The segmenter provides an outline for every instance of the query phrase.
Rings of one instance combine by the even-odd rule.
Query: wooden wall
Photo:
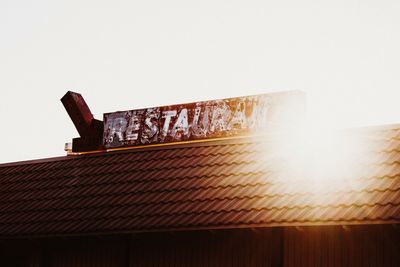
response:
[[[284,267],[319,266],[355,266],[400,266],[400,226],[382,226],[376,225],[374,226],[329,227],[313,227],[291,228],[285,228],[284,241]]]
[[[392,225],[372,225],[370,226],[349,226],[299,227],[244,229],[158,233],[129,234],[123,235],[75,237],[36,239],[4,240],[0,241],[0,266],[62,267],[77,266],[122,266],[126,267],[141,266],[281,266],[289,267],[298,266],[400,266],[400,226]]]

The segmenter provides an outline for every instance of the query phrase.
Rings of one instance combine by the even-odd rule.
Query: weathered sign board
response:
[[[278,124],[288,123],[302,114],[304,109],[304,94],[298,91],[290,91],[286,92],[248,96],[175,105],[122,111],[104,114],[104,127],[103,144],[105,148],[109,148],[184,141],[244,135],[267,130]]]

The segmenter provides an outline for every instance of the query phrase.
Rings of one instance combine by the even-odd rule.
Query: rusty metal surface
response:
[[[275,124],[293,123],[301,118],[304,110],[304,94],[296,91],[286,92],[207,101],[176,105],[123,111],[104,114],[104,133],[103,144],[105,148],[175,142],[184,141],[242,135],[257,131],[266,131]]]
[[[69,91],[60,99],[81,137],[90,136],[91,130],[92,121],[94,120],[93,116],[88,106],[82,96],[78,93]]]
[[[94,118],[88,106],[83,98],[80,94],[73,92],[69,91],[60,99],[80,135],[80,138],[73,138],[73,152],[78,152],[94,150],[99,149],[102,145],[103,126],[103,122],[95,119]]]
[[[341,181],[340,187],[306,185],[304,180],[290,180],[275,167],[286,164],[264,149],[265,139],[237,139],[230,141],[151,149],[126,151],[122,153],[105,153],[44,162],[0,166],[0,233],[1,237],[14,236],[55,235],[89,233],[136,232],[176,229],[205,229],[290,225],[400,223],[400,128],[375,131],[368,139],[375,156],[367,159],[360,158],[363,172],[356,176],[351,176]]]

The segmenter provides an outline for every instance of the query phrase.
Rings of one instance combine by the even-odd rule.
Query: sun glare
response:
[[[324,127],[319,127],[314,124],[305,124],[302,126],[296,125],[296,127],[279,133],[269,140],[267,150],[269,155],[268,158],[274,157],[279,163],[272,166],[282,179],[293,182],[293,186],[298,186],[297,191],[318,192],[319,195],[329,191],[340,191],[346,189],[357,190],[359,187],[358,179],[363,169],[363,161],[367,160],[369,153],[366,144],[358,134],[351,130],[340,130]]]

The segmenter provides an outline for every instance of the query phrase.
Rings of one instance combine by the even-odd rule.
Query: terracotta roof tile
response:
[[[400,128],[394,127],[384,129],[356,130],[349,132],[363,142],[364,149],[348,160],[350,170],[331,170],[322,181],[292,170],[285,156],[274,152],[274,138],[247,138],[146,149],[135,149],[122,152],[105,153],[26,163],[5,164],[0,166],[0,236],[24,236],[147,231],[229,227],[248,227],[309,224],[400,223]]]

